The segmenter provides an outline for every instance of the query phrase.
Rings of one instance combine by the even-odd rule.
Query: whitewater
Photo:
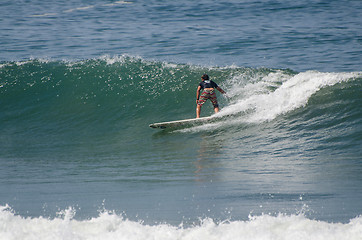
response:
[[[327,223],[314,220],[310,220],[300,215],[296,215],[288,216],[280,215],[276,217],[265,215],[255,217],[249,216],[249,221],[239,221],[215,223],[212,219],[206,219],[200,220],[200,224],[190,227],[184,227],[182,224],[178,226],[173,226],[163,223],[156,225],[146,225],[141,222],[130,221],[122,216],[117,215],[111,212],[103,211],[98,217],[87,220],[79,221],[72,219],[75,213],[71,208],[58,213],[60,216],[54,219],[39,218],[35,219],[16,216],[12,213],[8,206],[3,206],[1,210],[0,218],[2,222],[1,226],[2,239],[126,239],[130,240],[137,239],[175,239],[179,240],[188,239],[269,239],[337,239],[342,239],[357,240],[361,239],[362,231],[362,218],[356,218],[345,224],[337,223]]]

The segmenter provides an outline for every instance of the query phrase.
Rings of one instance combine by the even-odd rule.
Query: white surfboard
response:
[[[202,117],[204,118],[199,118],[189,119],[174,121],[167,122],[155,123],[148,125],[152,128],[169,129],[183,128],[182,127],[194,126],[199,125],[205,123],[214,121],[217,118],[211,117]]]

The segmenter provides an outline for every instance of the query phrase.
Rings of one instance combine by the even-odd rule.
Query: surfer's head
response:
[[[206,74],[204,74],[204,76],[203,74],[201,78],[204,80],[209,80],[209,76]]]

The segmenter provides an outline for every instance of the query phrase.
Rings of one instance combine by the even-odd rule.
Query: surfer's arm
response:
[[[223,94],[226,94],[226,92],[222,89],[219,87],[216,88],[216,89]]]
[[[196,94],[196,102],[197,104],[200,96],[200,94],[201,86],[198,86]]]

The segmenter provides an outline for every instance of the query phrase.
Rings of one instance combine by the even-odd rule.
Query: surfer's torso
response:
[[[214,82],[210,80],[203,80],[205,81],[201,81],[199,85],[199,87],[200,85],[202,89],[210,89],[210,90],[218,87],[218,85]]]

